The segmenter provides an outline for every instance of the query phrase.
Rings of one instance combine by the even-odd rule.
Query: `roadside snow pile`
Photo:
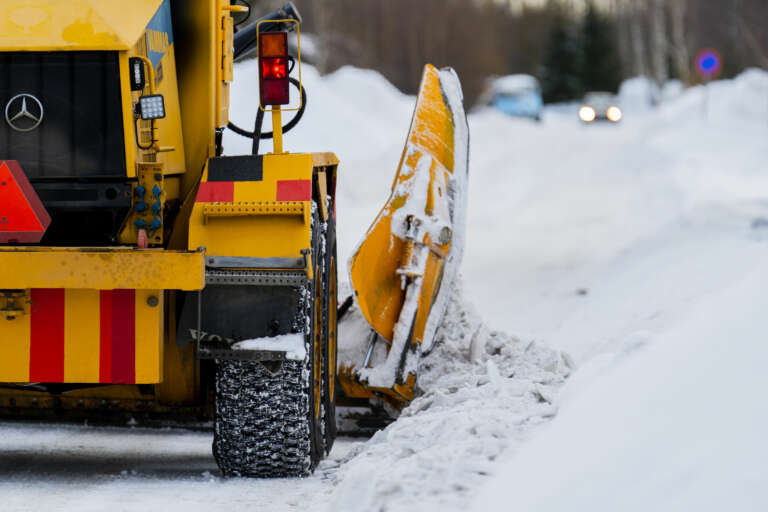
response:
[[[658,104],[660,97],[660,91],[658,85],[649,78],[637,76],[624,81],[621,85],[618,94],[619,105],[624,112],[634,114],[647,112]]]
[[[671,79],[664,83],[662,87],[660,92],[661,96],[661,100],[664,104],[675,100],[681,96],[685,91],[685,84],[680,80],[675,79]]]
[[[517,179],[547,187],[543,194],[530,187],[529,208],[516,208],[520,215],[529,215],[529,228],[553,227],[546,235],[558,241],[547,269],[534,259],[518,261],[504,281],[517,281],[504,305],[511,313],[507,321],[520,331],[571,353],[580,367],[559,393],[559,415],[513,457],[504,456],[506,468],[493,478],[472,512],[514,508],[534,511],[768,510],[766,471],[768,415],[765,405],[768,309],[768,239],[765,228],[768,215],[768,122],[768,73],[753,69],[736,78],[686,90],[680,97],[639,118],[630,116],[617,128],[570,134],[568,171],[554,175],[545,155],[528,155],[529,166],[539,162],[538,176]],[[546,225],[547,216],[533,217],[534,212],[547,212],[558,220]],[[602,197],[590,205],[591,188]],[[577,261],[568,253],[584,250]],[[582,229],[582,240],[568,238]],[[489,277],[496,288],[502,278]]]
[[[474,302],[491,328],[509,331],[521,337],[537,339],[570,353],[579,364],[592,353],[592,348],[624,335],[615,328],[640,315],[629,306],[605,317],[594,313],[596,304],[624,304],[633,297],[618,288],[619,297],[609,297],[601,289],[604,284],[616,290],[606,278],[606,265],[618,262],[626,252],[697,215],[711,215],[715,223],[728,216],[728,210],[764,202],[768,188],[768,143],[768,73],[753,69],[732,80],[710,83],[708,118],[703,111],[704,87],[691,88],[676,100],[641,115],[627,115],[618,126],[580,126],[576,114],[550,113],[540,125],[507,122],[502,116],[479,115],[469,117],[472,134],[468,242],[463,267],[467,296]],[[666,302],[669,294],[652,288],[662,267],[649,265],[650,273],[638,277],[638,283],[648,282],[648,310],[654,307],[651,300]],[[676,275],[670,275],[669,288],[678,289]],[[706,252],[712,248],[711,240],[701,239]]]
[[[768,72],[760,69],[750,69],[731,80],[720,80],[712,82],[706,86],[699,85],[688,89],[676,100],[665,105],[659,114],[666,120],[680,122],[686,125],[697,125],[700,132],[717,131],[727,128],[733,129],[731,136],[742,135],[755,131],[746,129],[752,124],[760,128],[765,126],[768,115]]]
[[[752,243],[752,256],[762,260],[747,262],[741,276],[713,294],[698,298],[688,314],[662,333],[646,332],[634,347],[590,379],[576,375],[578,391],[565,402],[557,418],[513,460],[508,460],[505,468],[491,483],[472,511],[506,510],[511,502],[519,509],[542,512],[579,511],[677,511],[768,510],[765,464],[768,454],[765,434],[768,429],[768,411],[765,404],[768,318],[768,296],[764,290],[768,277],[768,245]],[[717,272],[717,264],[707,270]]]
[[[339,473],[340,482],[329,510],[413,510],[416,503],[423,509],[443,507],[458,509],[469,503],[479,484],[494,473],[494,462],[500,454],[514,448],[529,435],[530,430],[555,415],[554,396],[571,371],[570,359],[565,355],[532,341],[524,341],[499,332],[488,330],[475,310],[467,304],[459,286],[453,293],[433,351],[422,359],[419,375],[418,396],[402,413],[398,420],[355,451]],[[345,336],[343,323],[339,334]]]

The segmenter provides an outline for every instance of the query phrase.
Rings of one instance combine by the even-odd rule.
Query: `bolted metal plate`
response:
[[[254,286],[300,286],[307,283],[307,278],[305,272],[275,271],[242,271],[208,270],[206,273],[206,285],[231,285]]]
[[[247,257],[208,256],[206,256],[206,266],[210,268],[248,268],[271,269],[303,269],[307,267],[306,257],[304,256],[297,258],[287,258],[275,257],[269,258]]]

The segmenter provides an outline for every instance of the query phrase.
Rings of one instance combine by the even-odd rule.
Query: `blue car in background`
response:
[[[490,79],[485,91],[481,96],[478,102],[482,105],[488,106],[510,116],[534,119],[540,122],[543,105],[541,88],[537,79],[532,76],[523,74],[518,74]]]

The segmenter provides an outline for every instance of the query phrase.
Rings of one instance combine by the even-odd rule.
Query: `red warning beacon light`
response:
[[[0,243],[39,243],[50,224],[51,219],[18,162],[13,160],[0,161]]]
[[[289,60],[287,38],[287,32],[271,32],[260,34],[259,39],[260,98],[262,106],[271,105],[284,105],[290,103],[289,94],[290,81],[289,76]]]

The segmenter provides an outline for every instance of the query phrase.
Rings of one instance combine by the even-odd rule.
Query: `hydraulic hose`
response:
[[[302,18],[298,10],[292,2],[288,2],[286,5],[256,20],[247,26],[237,31],[234,37],[234,60],[237,61],[255,51],[259,32],[263,33],[275,31],[292,31],[296,28],[294,23],[278,21],[281,20],[294,20],[299,23],[302,23]]]
[[[254,155],[258,154],[259,141],[262,139],[269,139],[274,137],[273,132],[261,132],[264,116],[264,110],[258,108],[257,115],[253,132],[245,130],[236,125],[231,120],[228,124],[228,128],[239,135],[244,137],[253,139],[253,148],[252,152]],[[297,125],[303,116],[307,105],[307,95],[305,89],[296,78],[290,78],[290,83],[300,90],[301,94],[301,107],[290,121],[282,127],[283,133],[287,133]]]

